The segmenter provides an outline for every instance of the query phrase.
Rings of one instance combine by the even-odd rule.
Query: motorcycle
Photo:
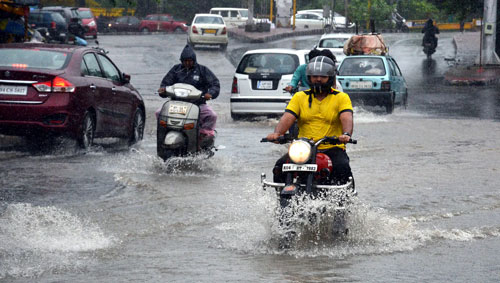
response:
[[[201,98],[203,92],[188,84],[178,83],[171,86],[166,87],[166,92],[167,100],[163,105],[157,117],[157,153],[159,157],[165,160],[175,156],[185,156],[198,153],[204,153],[211,157],[217,149],[214,145],[214,141],[215,137],[209,137],[202,140],[199,131],[199,124],[200,108],[194,102]]]
[[[399,14],[399,13],[396,12],[392,14],[392,18],[391,20],[396,29],[396,31],[401,32],[407,33],[409,32],[409,28],[407,24],[406,23],[406,19]]]
[[[430,40],[424,40],[423,47],[424,45],[423,52],[427,55],[427,59],[431,59],[433,53],[435,53],[436,49],[434,42],[433,42]]]
[[[336,184],[331,178],[331,173],[333,169],[332,162],[329,156],[319,151],[318,146],[322,144],[339,144],[340,142],[336,136],[324,137],[316,142],[308,138],[293,139],[290,135],[286,135],[279,138],[277,142],[281,144],[291,142],[288,152],[289,156],[289,163],[282,164],[282,172],[286,174],[285,182],[281,183],[273,182],[266,180],[266,173],[261,173],[261,181],[264,191],[267,188],[274,188],[280,204],[280,211],[279,222],[281,227],[285,232],[285,236],[281,239],[280,246],[283,248],[288,248],[294,240],[296,233],[292,219],[294,212],[289,208],[299,201],[310,199],[320,199],[327,200],[329,208],[335,208],[335,212],[331,229],[333,237],[337,238],[347,235],[348,231],[346,220],[349,207],[352,197],[357,195],[352,177],[344,184]],[[260,142],[276,142],[264,138]],[[357,140],[351,139],[349,143],[356,144]],[[325,212],[327,207],[322,208]]]

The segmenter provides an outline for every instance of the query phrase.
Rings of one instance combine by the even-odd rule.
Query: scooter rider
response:
[[[184,83],[192,85],[204,93],[200,100],[194,103],[200,107],[200,130],[199,130],[202,140],[209,140],[213,141],[215,130],[217,115],[210,106],[206,104],[206,101],[217,98],[220,90],[220,84],[218,79],[212,71],[207,67],[197,63],[196,60],[196,54],[190,45],[186,45],[181,53],[180,58],[181,64],[174,65],[164,77],[158,90],[159,95],[166,98],[165,87],[178,83]]]
[[[436,34],[440,33],[439,29],[435,26],[434,27],[433,21],[432,19],[428,19],[424,27],[420,33],[424,33],[424,36],[422,45],[425,46],[426,41],[427,42],[431,42],[433,45],[433,49],[437,48],[438,42],[438,38],[437,40]]]
[[[352,175],[351,169],[349,165],[349,158],[345,150],[345,144],[350,140],[353,130],[353,110],[350,98],[346,93],[340,92],[332,88],[336,79],[336,72],[335,63],[330,59],[324,56],[317,56],[308,63],[306,72],[311,89],[304,91],[298,92],[293,96],[273,133],[267,135],[267,140],[276,140],[280,136],[284,135],[297,119],[299,127],[299,133],[298,137],[305,137],[317,140],[326,136],[337,136],[342,144],[338,145],[323,144],[319,146],[319,149],[330,157],[333,163],[333,167],[332,177],[335,182],[340,183],[346,183]],[[282,165],[287,162],[288,153],[276,162],[273,172],[274,174],[274,182],[284,182],[285,174],[282,173]]]

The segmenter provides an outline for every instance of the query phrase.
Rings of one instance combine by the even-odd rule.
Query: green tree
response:
[[[478,18],[482,17],[484,1],[482,0],[441,0],[439,5],[449,14],[456,16],[457,20],[461,22],[474,18]]]

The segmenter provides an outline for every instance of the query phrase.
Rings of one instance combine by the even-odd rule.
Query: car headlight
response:
[[[96,25],[95,21],[91,21],[88,25],[89,26],[95,26]]]
[[[291,160],[295,163],[299,164],[303,164],[307,161],[308,161],[311,155],[311,146],[308,142],[301,140],[297,140],[293,141],[289,148],[288,153]]]

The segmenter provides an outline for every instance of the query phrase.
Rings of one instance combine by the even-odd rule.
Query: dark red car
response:
[[[145,106],[142,96],[130,83],[130,76],[121,72],[109,58],[102,49],[70,45],[28,44],[0,44],[0,134],[7,135],[25,136],[36,139],[50,134],[65,135],[75,139],[82,148],[87,149],[93,144],[94,138],[111,137],[127,138],[130,145],[142,140],[145,123]]]
[[[163,31],[170,32],[183,33],[187,31],[187,27],[186,22],[174,20],[173,16],[169,14],[154,14],[146,16],[141,22],[139,26],[139,30],[143,32]]]

